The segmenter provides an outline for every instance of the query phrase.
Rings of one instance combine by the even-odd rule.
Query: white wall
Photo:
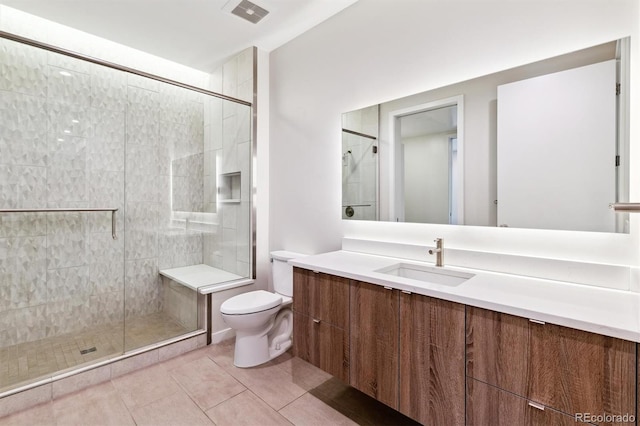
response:
[[[429,225],[341,221],[340,216],[340,115],[344,112],[595,45],[632,35],[632,80],[638,73],[638,30],[639,6],[635,0],[562,1],[541,0],[445,1],[429,0],[399,2],[374,0],[362,0],[271,54],[270,118],[270,247],[312,253],[338,249],[343,236],[427,243],[437,236],[445,237],[450,247],[633,265],[638,263],[638,218],[633,218],[630,235]],[[631,124],[632,153],[631,199],[640,199],[640,167],[632,167],[639,159],[640,146],[634,143],[639,130],[637,122]],[[631,113],[638,109],[638,82],[632,81]]]
[[[404,155],[404,217],[406,222],[431,223],[438,223],[445,224],[449,223],[449,137],[454,136],[450,133],[446,134],[440,133],[402,139]]]

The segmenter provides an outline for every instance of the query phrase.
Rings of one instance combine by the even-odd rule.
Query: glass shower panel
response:
[[[191,288],[161,277],[160,270],[195,266],[224,277],[221,283],[252,276],[251,188],[252,180],[251,107],[196,91],[0,38],[0,211],[0,274],[0,393],[69,370],[167,340],[199,329],[198,295]],[[117,239],[112,238],[111,212],[6,212],[17,209],[96,209],[116,209]]]
[[[51,212],[47,213],[0,213],[0,391],[43,379],[57,373],[122,354],[124,338],[124,239],[112,239],[111,212]],[[98,66],[0,38],[0,209],[39,209],[118,208],[121,220],[124,206],[124,171],[125,103],[117,99],[115,85],[120,77]],[[118,232],[123,233],[123,221],[119,220]]]
[[[208,123],[205,140],[205,170],[211,170],[205,177],[205,209],[212,214],[213,227],[203,234],[203,264],[235,275],[235,279],[248,278],[252,275],[251,248],[251,190],[252,184],[251,107],[219,99],[210,99],[207,105]]]

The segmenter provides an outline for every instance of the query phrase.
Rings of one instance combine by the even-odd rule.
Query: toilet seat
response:
[[[221,306],[220,311],[222,314],[233,315],[239,315],[255,313],[278,307],[282,303],[283,299],[280,295],[262,290],[257,290],[232,297],[224,302]]]

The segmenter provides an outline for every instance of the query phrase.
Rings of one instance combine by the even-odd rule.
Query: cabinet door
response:
[[[312,294],[314,289],[312,279],[312,271],[307,270],[297,267],[293,267],[293,300],[292,307],[295,312],[301,313],[307,315],[311,315]]]
[[[541,324],[531,323],[531,364],[533,373],[530,377],[531,389],[527,397],[567,413],[631,414],[635,415],[636,385],[634,378],[636,374],[635,343],[605,336],[550,324]]]
[[[465,372],[464,367],[465,345],[465,309],[464,305],[414,294],[400,293],[400,382],[399,411],[423,424],[438,425],[463,425],[465,406]]]
[[[313,317],[336,326],[347,330],[349,327],[349,279],[328,274],[311,272],[312,276],[311,280],[315,288],[313,293],[312,312]]]
[[[398,409],[398,401],[399,309],[399,295],[397,290],[386,289],[381,286],[352,281],[350,301],[351,309],[351,326],[350,333],[351,337],[350,360],[350,385],[388,405],[394,409]]]
[[[294,268],[294,286],[293,309],[298,312],[329,323],[346,330],[349,323],[349,279],[299,268]]]
[[[467,375],[571,415],[578,413],[593,413],[623,415],[635,414],[635,391],[636,364],[635,343],[627,341],[550,324],[539,324],[526,319],[475,308],[467,307]]]
[[[515,425],[534,426],[552,425],[557,426],[576,426],[574,417],[546,407],[533,404],[529,401],[514,394],[494,387],[473,379],[468,379],[467,386],[466,424],[470,426],[511,426]]]
[[[466,375],[523,396],[527,394],[527,381],[529,374],[529,319],[499,313],[488,310],[467,306],[466,331]]]
[[[293,354],[325,371],[346,383],[349,381],[349,337],[347,331],[331,325],[325,322],[294,312],[294,335]]]

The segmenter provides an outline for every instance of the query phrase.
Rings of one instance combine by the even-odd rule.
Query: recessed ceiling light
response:
[[[66,134],[71,134],[71,130],[65,129],[63,132]]]
[[[64,76],[68,76],[66,77],[72,76],[72,74],[66,71],[59,71],[59,75],[60,74]]]

